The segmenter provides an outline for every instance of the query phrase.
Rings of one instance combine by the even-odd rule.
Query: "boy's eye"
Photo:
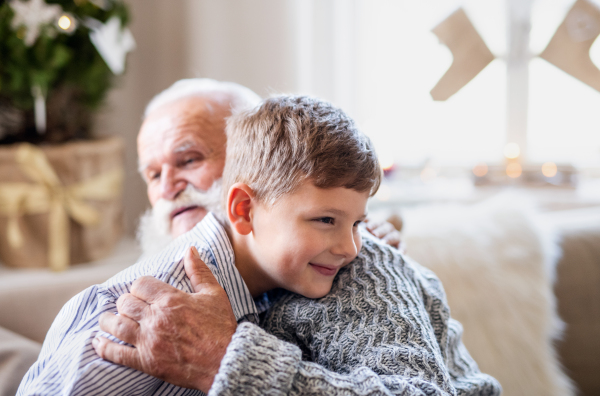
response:
[[[334,218],[330,217],[322,217],[315,220],[327,224],[334,224]]]
[[[356,221],[353,225],[353,227],[358,227],[362,222],[362,220],[360,220]]]

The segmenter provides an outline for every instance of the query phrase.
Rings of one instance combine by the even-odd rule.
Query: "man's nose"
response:
[[[345,232],[338,236],[334,248],[332,249],[332,253],[339,256],[342,256],[346,259],[350,258],[354,258],[358,254],[358,250],[353,229],[349,232]]]
[[[185,189],[187,185],[187,181],[179,175],[176,169],[171,166],[167,164],[164,164],[161,171],[160,183],[161,193],[161,198],[169,200],[173,200]]]

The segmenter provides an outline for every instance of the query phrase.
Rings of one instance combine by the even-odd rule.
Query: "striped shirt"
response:
[[[201,259],[205,262],[228,295],[237,322],[249,321],[258,324],[258,309],[235,265],[233,249],[225,230],[210,212],[206,217],[189,232],[179,237],[160,253],[143,260],[121,272],[101,285],[92,286],[72,298],[62,309],[48,332],[38,359],[23,379],[16,395],[205,395],[200,391],[187,389],[175,386],[130,368],[112,363],[100,358],[93,349],[92,340],[98,335],[123,343],[111,335],[100,331],[98,322],[99,316],[105,312],[117,312],[116,303],[119,296],[129,292],[132,284],[138,277],[150,275],[188,293],[193,293],[193,287],[184,270],[183,257],[189,247],[194,246],[198,249]]]

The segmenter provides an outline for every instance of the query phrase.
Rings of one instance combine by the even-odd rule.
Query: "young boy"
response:
[[[232,117],[228,125],[228,146],[223,185],[227,197],[223,220],[210,214],[191,231],[181,236],[161,253],[127,269],[101,285],[94,286],[74,297],[60,312],[48,334],[38,360],[25,377],[17,394],[162,394],[203,394],[198,391],[180,388],[134,370],[102,360],[95,353],[91,343],[98,333],[98,316],[104,312],[115,312],[118,296],[128,292],[135,278],[149,274],[189,293],[193,290],[183,268],[182,256],[194,245],[229,297],[237,321],[258,323],[264,304],[257,305],[253,300],[276,288],[292,291],[277,298],[261,324],[279,337],[299,345],[306,362],[295,361],[295,347],[280,348],[282,361],[296,362],[288,366],[266,359],[275,340],[273,336],[253,349],[254,363],[247,365],[248,358],[225,357],[210,394],[260,394],[262,377],[276,366],[294,379],[278,390],[284,393],[361,394],[365,391],[386,394],[398,393],[409,394],[499,394],[499,386],[492,378],[481,374],[460,342],[460,327],[450,320],[441,286],[433,274],[403,259],[397,251],[368,238],[361,249],[362,240],[359,224],[365,218],[367,198],[376,192],[382,175],[370,142],[344,113],[327,103],[312,98],[283,96],[266,100],[258,109]],[[242,323],[252,332],[256,326]]]

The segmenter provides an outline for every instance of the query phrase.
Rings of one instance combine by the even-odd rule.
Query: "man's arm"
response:
[[[97,335],[109,337],[115,342],[122,342],[107,334],[101,332],[98,321],[101,314],[116,312],[119,304],[118,297],[132,287],[132,280],[143,276],[148,273],[152,263],[142,263],[130,267],[102,285],[92,286],[71,299],[61,310],[48,333],[38,360],[30,369],[21,382],[18,395],[164,395],[170,394],[185,395],[201,395],[199,390],[182,389],[129,367],[121,366],[102,359],[96,354],[92,344]],[[191,283],[185,275],[181,262],[177,261],[160,267],[160,271],[153,271],[159,278],[188,292],[192,291]]]
[[[106,311],[116,311],[115,301],[98,294],[98,286],[92,286],[70,300],[59,313],[47,335],[41,352],[37,360],[24,377],[19,388],[17,395],[102,395],[114,392],[121,394],[143,390],[141,385],[153,387],[152,382],[161,382],[130,368],[115,365],[102,360],[95,355],[91,342],[99,331],[97,320],[99,314]],[[122,383],[125,378],[128,383]]]
[[[397,376],[380,376],[368,368],[359,368],[347,374],[338,374],[311,362],[302,361],[300,348],[268,334],[256,325],[248,323],[235,327],[235,319],[229,315],[215,316],[210,311],[223,312],[231,309],[226,295],[214,278],[211,272],[197,256],[187,255],[183,264],[197,294],[187,294],[174,289],[164,283],[148,279],[137,282],[131,294],[122,296],[119,302],[120,316],[105,313],[100,320],[101,328],[135,346],[120,345],[100,337],[94,346],[99,355],[116,363],[130,366],[177,385],[206,391],[210,390],[209,395],[318,395],[447,395],[432,383],[416,378]],[[162,304],[154,302],[155,296],[161,296]]]
[[[196,293],[192,294],[186,293],[154,278],[146,277],[138,279],[134,282],[130,293],[120,296],[118,302],[119,315],[105,313],[100,318],[100,328],[137,348],[112,342],[106,338],[99,337],[94,340],[93,345],[98,355],[107,360],[133,368],[182,387],[208,392],[232,337],[236,330],[237,323],[227,295],[208,268],[201,260],[196,249],[192,248],[187,251],[184,261],[186,271]],[[192,268],[189,264],[198,262],[202,264]]]

